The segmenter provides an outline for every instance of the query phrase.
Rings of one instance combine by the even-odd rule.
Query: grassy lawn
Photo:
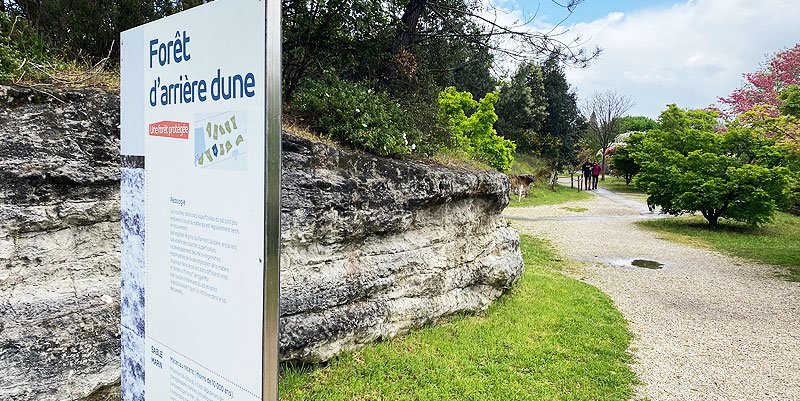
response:
[[[511,169],[507,174],[513,175],[532,174],[536,174],[545,164],[535,156],[522,153],[515,154]]]
[[[630,185],[626,185],[624,179],[611,176],[607,175],[605,181],[598,181],[598,186],[615,192],[624,193],[642,193],[634,187],[632,182]]]
[[[520,203],[519,198],[517,195],[511,195],[511,200],[508,207],[524,207],[564,203],[566,202],[590,199],[593,195],[585,191],[579,191],[575,188],[571,188],[557,184],[554,191],[550,190],[549,186],[540,183],[540,186],[530,188],[527,197],[523,197]]]
[[[419,329],[403,337],[378,343],[359,351],[342,355],[323,365],[285,365],[280,384],[281,400],[480,400],[625,400],[630,398],[635,376],[626,364],[631,360],[626,350],[631,337],[624,319],[607,296],[595,288],[550,270],[566,265],[544,243],[524,235],[521,242],[527,272],[513,289],[484,312],[474,316],[459,316],[443,324]]]
[[[774,221],[762,227],[751,227],[747,225],[726,220],[720,220],[717,230],[711,230],[707,228],[705,219],[698,216],[644,221],[636,223],[641,226],[664,234],[666,239],[691,245],[711,248],[728,254],[753,260],[757,262],[790,267],[786,278],[792,281],[800,281],[800,217],[784,213],[778,213]]]

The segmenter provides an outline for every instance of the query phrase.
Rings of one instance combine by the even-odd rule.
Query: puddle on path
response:
[[[642,259],[634,259],[631,263],[632,266],[650,269],[659,269],[663,268],[663,264],[655,261]]]
[[[644,259],[615,259],[609,261],[611,265],[623,267],[631,267],[651,269],[662,269],[664,266],[664,264],[656,261]]]

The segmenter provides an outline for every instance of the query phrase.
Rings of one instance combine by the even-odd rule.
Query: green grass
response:
[[[607,296],[595,288],[552,271],[550,267],[561,268],[569,261],[562,261],[540,241],[523,235],[521,245],[527,270],[520,282],[486,311],[475,316],[458,316],[443,324],[419,329],[403,337],[374,344],[356,352],[344,354],[323,365],[285,365],[280,384],[281,401],[305,400],[476,400],[625,400],[631,397],[635,376],[628,366],[630,355],[626,352],[631,336],[624,319]]]
[[[643,227],[662,233],[666,239],[686,244],[714,249],[724,253],[764,263],[788,267],[787,280],[800,281],[800,217],[784,213],[778,213],[774,221],[761,227],[753,227],[740,223],[724,220],[720,220],[717,230],[708,229],[706,220],[700,216],[652,220],[636,223]]]
[[[562,207],[561,209],[573,212],[584,212],[588,210],[588,208],[580,207]]]
[[[518,195],[512,194],[508,207],[524,207],[544,205],[557,204],[574,201],[590,199],[593,195],[585,191],[579,191],[575,188],[571,188],[557,184],[554,191],[550,190],[549,186],[545,185],[541,185],[541,187],[533,187],[529,189],[527,197],[523,197],[520,202]]]
[[[624,179],[611,176],[606,176],[606,179],[603,181],[598,181],[598,186],[602,188],[607,189],[614,192],[623,193],[641,193],[641,191],[637,190],[632,183],[630,185],[626,185]]]
[[[516,153],[514,156],[514,160],[511,169],[507,174],[516,176],[524,174],[536,174],[545,167],[545,163],[537,158],[536,156],[522,153]]]

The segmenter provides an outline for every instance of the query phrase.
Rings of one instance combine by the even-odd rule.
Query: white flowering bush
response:
[[[346,81],[329,74],[323,80],[307,82],[303,89],[297,93],[292,104],[293,113],[298,115],[316,131],[329,138],[343,142],[356,148],[383,156],[400,157],[405,156],[415,151],[422,136],[420,131],[409,124],[400,106],[385,94],[373,91],[363,84]]]

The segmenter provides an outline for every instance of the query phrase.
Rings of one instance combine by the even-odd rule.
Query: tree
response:
[[[375,80],[386,59],[390,57],[392,36],[397,23],[396,17],[383,8],[383,2],[376,0],[335,0],[321,1],[299,0],[283,0],[283,96],[285,101],[291,101],[292,97],[307,78],[323,78],[326,73],[334,72],[340,77],[356,82],[363,81],[370,82]]]
[[[80,55],[93,62],[110,55],[113,60],[119,60],[119,35],[121,31],[208,2],[208,0],[159,0],[147,2],[134,0],[2,0],[4,7],[10,15],[24,17],[51,43],[56,44],[73,56]]]
[[[779,98],[783,103],[780,107],[781,114],[800,119],[800,86],[793,84],[780,93]]]
[[[796,85],[791,85],[780,93],[779,99],[783,102],[776,115],[775,107],[770,105],[757,105],[748,111],[740,114],[734,119],[735,124],[751,129],[765,137],[774,138],[778,144],[787,150],[790,161],[790,169],[796,177],[789,183],[795,196],[796,203],[800,203],[800,141],[797,140],[800,136],[800,88]]]
[[[580,171],[582,165],[586,160],[590,160],[593,156],[595,152],[590,144],[587,143],[587,139],[585,136],[575,145],[575,152],[576,156],[571,162],[568,166],[570,169],[571,188],[574,182],[574,173]],[[582,179],[579,175],[579,181]]]
[[[580,113],[577,106],[577,95],[572,91],[561,66],[556,58],[549,58],[542,67],[546,109],[546,115],[542,129],[542,136],[550,137],[540,139],[541,143],[537,153],[549,160],[552,172],[551,189],[555,186],[558,171],[570,164],[577,164],[577,146],[585,129],[585,122]]]
[[[602,158],[601,166],[602,168],[602,178],[604,181],[606,166],[606,153],[612,140],[619,129],[620,120],[627,111],[632,107],[634,103],[632,99],[613,90],[602,92],[596,92],[587,99],[583,107],[583,115],[588,121],[589,132],[601,144]]]
[[[475,47],[471,47],[465,54],[462,63],[453,68],[451,74],[451,78],[447,80],[447,86],[453,86],[461,90],[471,92],[476,99],[482,97],[487,93],[495,92],[497,90],[498,80],[492,75],[493,61],[493,56],[487,50]]]
[[[707,219],[709,227],[716,228],[719,218],[726,218],[754,225],[763,224],[771,219],[776,210],[788,207],[790,200],[788,159],[785,147],[778,146],[774,138],[765,137],[752,128],[734,123],[723,133],[717,133],[715,128],[718,112],[699,110],[684,111],[671,104],[661,115],[659,120],[661,128],[649,131],[641,142],[631,147],[636,162],[642,167],[633,183],[648,194],[648,201],[662,207],[665,212],[672,214],[680,214],[698,211]]]
[[[499,15],[502,11],[490,4],[460,0],[406,0],[392,47],[393,55],[383,70],[386,79],[392,79],[414,42],[431,38],[445,38],[473,44],[493,53],[507,57],[517,61],[530,61],[543,56],[555,57],[563,62],[582,67],[600,54],[600,48],[588,50],[582,46],[583,42],[579,36],[565,42],[566,29],[558,30],[558,24],[547,32],[530,29],[536,16],[509,24],[502,23]],[[451,24],[446,21],[446,15],[456,15],[469,21],[471,29],[465,30],[457,24]],[[567,0],[565,4],[553,2],[567,10],[570,15],[583,0]],[[426,13],[439,17],[439,23],[422,26]]]
[[[631,134],[624,139],[624,143],[617,146],[611,160],[610,167],[625,178],[626,185],[630,184],[633,178],[640,170],[641,166],[634,160],[634,151],[643,140],[646,134],[643,132],[628,132]]]
[[[553,56],[541,66],[533,62],[521,63],[510,80],[502,82],[500,88],[500,99],[497,105],[498,121],[496,125],[498,134],[515,142],[518,152],[533,153],[546,160],[551,172],[551,187],[555,185],[555,179],[557,172],[576,159],[576,146],[585,130],[585,122],[577,108],[577,97],[570,87],[557,57]]]
[[[499,135],[514,142],[517,147],[517,151],[529,153],[534,151],[539,141],[538,136],[541,132],[547,115],[547,107],[544,80],[541,67],[532,62],[526,62],[519,65],[515,73],[510,80],[501,83],[498,102],[496,106],[498,117],[496,128]]]
[[[455,137],[455,146],[466,151],[470,154],[478,157],[494,168],[501,172],[509,171],[513,162],[515,147],[514,143],[497,135],[493,125],[497,120],[494,106],[499,96],[495,93],[489,93],[479,101],[475,101],[469,92],[460,92],[452,87],[448,87],[439,96],[440,118],[447,123]],[[473,112],[467,117],[469,111]]]
[[[580,40],[565,41],[566,32],[555,29],[544,33],[530,29],[533,19],[506,25],[489,16],[501,12],[493,6],[466,0],[337,0],[322,1],[302,0],[284,0],[284,49],[285,99],[289,100],[304,78],[318,76],[325,70],[335,69],[341,77],[349,80],[369,82],[375,89],[387,90],[396,96],[422,86],[429,86],[431,78],[435,84],[425,95],[434,97],[445,86],[466,82],[470,87],[459,87],[470,91],[486,88],[492,80],[489,72],[495,55],[507,56],[522,61],[541,59],[554,53],[563,61],[582,68],[599,53],[599,49],[586,50]],[[568,0],[564,6],[570,14],[582,0]]]
[[[771,110],[772,116],[776,116],[781,105],[779,94],[792,84],[800,84],[800,44],[796,44],[794,47],[775,54],[755,72],[742,74],[746,82],[727,97],[720,97],[719,101],[728,107],[726,117],[734,117],[739,114],[752,110],[755,106],[764,104],[774,106]]]
[[[625,116],[620,119],[619,124],[618,133],[621,134],[632,131],[639,132],[645,132],[658,127],[658,123],[656,121],[645,116]]]

